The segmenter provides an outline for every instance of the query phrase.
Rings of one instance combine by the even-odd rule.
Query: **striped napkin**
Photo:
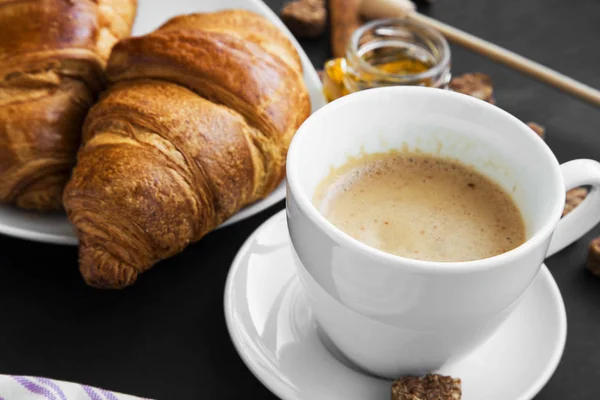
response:
[[[0,400],[145,400],[138,397],[108,391],[103,389],[95,388],[85,385],[47,379],[48,378],[8,375],[0,375]]]

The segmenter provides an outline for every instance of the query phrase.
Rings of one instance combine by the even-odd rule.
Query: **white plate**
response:
[[[284,210],[267,221],[253,233],[240,250],[231,267],[225,290],[225,312],[227,325],[235,347],[246,364],[259,380],[279,397],[286,400],[365,400],[389,399],[391,382],[363,374],[328,346],[326,337],[321,335],[305,299],[294,267]],[[440,373],[460,377],[463,382],[463,400],[524,400],[533,398],[551,377],[561,358],[566,338],[566,313],[560,292],[548,269],[543,265],[541,272],[525,294],[521,304],[501,327],[495,335],[465,359],[443,368]]]
[[[161,1],[141,0],[138,7],[138,11],[132,35],[141,35],[152,31],[168,19],[177,15],[195,12],[207,12],[230,8],[246,9],[263,15],[282,30],[291,39],[300,55],[304,70],[304,79],[310,95],[313,112],[325,104],[320,81],[315,69],[301,47],[278,17],[261,0],[175,0]],[[60,244],[77,245],[77,240],[74,229],[64,213],[45,214],[26,211],[8,205],[0,205],[0,234],[3,234],[30,240]],[[238,222],[258,213],[285,198],[285,186],[283,183],[267,197],[241,210],[220,226],[219,228]]]

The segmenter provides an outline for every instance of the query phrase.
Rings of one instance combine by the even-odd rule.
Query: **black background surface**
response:
[[[236,225],[217,231],[141,276],[137,284],[123,291],[101,291],[86,287],[79,276],[76,248],[41,244],[0,236],[0,373],[36,375],[88,384],[126,393],[161,399],[237,398],[270,399],[275,398],[246,368],[232,346],[225,325],[222,302],[226,274],[235,254],[249,234],[271,215],[285,206],[281,202],[269,210]],[[476,0],[439,0],[424,11],[437,18],[545,64],[600,89],[600,0],[536,0],[518,1]],[[579,242],[547,261],[564,297],[568,319],[568,337],[564,356],[556,373],[537,398],[541,400],[564,399],[600,399],[600,281],[584,269],[588,241],[600,232],[598,227]],[[547,127],[547,141],[561,162],[576,158],[600,159],[600,109],[594,108],[459,48],[453,47],[453,74],[482,70],[491,75],[495,84],[497,104],[523,120],[539,122]],[[316,67],[320,68],[329,54],[328,39],[302,43]],[[277,11],[283,1],[266,1]]]

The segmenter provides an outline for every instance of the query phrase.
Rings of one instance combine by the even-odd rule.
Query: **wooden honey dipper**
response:
[[[506,49],[417,12],[413,3],[409,0],[350,0],[346,1],[332,0],[332,3],[340,3],[337,14],[351,13],[353,8],[358,10],[362,16],[368,19],[393,18],[404,18],[422,24],[439,31],[450,41],[488,58],[565,92],[573,96],[600,107],[600,91],[592,87]],[[332,27],[334,27],[336,15],[333,10],[338,7],[331,7]],[[336,49],[335,38],[333,48],[335,55]],[[340,31],[340,36],[345,34]]]

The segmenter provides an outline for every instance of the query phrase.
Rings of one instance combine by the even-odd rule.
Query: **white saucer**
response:
[[[253,11],[264,16],[283,31],[294,44],[300,56],[304,71],[304,80],[310,95],[313,112],[325,104],[321,83],[316,71],[307,56],[293,36],[273,11],[260,0],[171,0],[167,1],[138,1],[138,9],[132,35],[141,35],[152,31],[173,16],[195,12],[209,12],[232,8],[239,8]],[[48,214],[25,211],[12,206],[0,205],[0,234],[31,240],[58,244],[77,245],[78,241],[73,227],[64,213],[52,213]],[[285,185],[283,183],[267,197],[241,210],[220,226],[220,228],[240,221],[250,217],[264,210],[279,201],[285,198]]]
[[[286,224],[285,211],[281,211],[268,220],[251,235],[237,255],[230,270],[225,290],[225,312],[228,328],[234,344],[245,363],[260,381],[279,397],[286,400],[339,400],[389,399],[391,382],[361,373],[333,351],[319,331],[296,276]],[[563,301],[557,286],[546,266],[542,266],[541,272],[528,290],[518,308],[501,327],[497,333],[466,359],[445,367],[439,372],[461,378],[463,382],[463,400],[523,400],[533,398],[551,377],[561,358],[566,338],[566,315]]]

